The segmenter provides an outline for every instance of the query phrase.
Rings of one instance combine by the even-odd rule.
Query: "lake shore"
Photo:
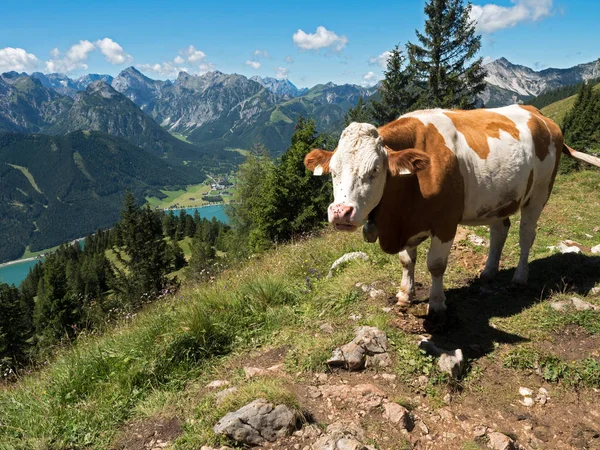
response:
[[[41,259],[40,257],[30,257],[28,258],[20,259],[7,262],[3,263],[0,263],[0,268],[16,264],[23,263],[36,260]]]

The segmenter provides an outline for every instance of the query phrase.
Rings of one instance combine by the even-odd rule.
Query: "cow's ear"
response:
[[[329,165],[333,152],[326,151],[324,150],[317,149],[310,151],[306,156],[304,160],[305,167],[312,172],[317,176],[330,173],[330,169]]]
[[[407,150],[396,151],[388,150],[388,165],[391,175],[395,176],[412,175],[418,172],[418,171],[426,169],[430,163],[430,157],[425,153],[415,149],[405,149]]]

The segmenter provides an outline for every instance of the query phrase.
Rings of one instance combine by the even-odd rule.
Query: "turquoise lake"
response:
[[[18,285],[25,279],[29,272],[29,269],[37,263],[37,260],[33,260],[0,267],[0,282]],[[202,218],[212,219],[214,217],[218,220],[227,223],[228,219],[225,213],[224,205],[221,204],[217,205],[213,205],[197,208],[185,208],[187,214],[193,214],[197,210]],[[174,210],[174,214],[178,215],[180,210]]]

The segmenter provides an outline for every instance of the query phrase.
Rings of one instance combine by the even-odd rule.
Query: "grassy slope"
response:
[[[560,100],[549,105],[545,107],[541,110],[543,114],[557,122],[561,126],[566,115],[571,109],[575,102],[577,95],[574,95],[567,98]],[[596,90],[600,90],[600,83],[593,88]]]
[[[119,437],[126,422],[161,417],[180,417],[184,430],[174,447],[194,449],[208,442],[218,442],[211,430],[219,416],[259,396],[298,406],[298,397],[290,383],[302,383],[314,371],[322,371],[332,348],[348,341],[356,324],[375,325],[387,331],[393,343],[394,369],[398,377],[397,400],[406,403],[415,395],[411,384],[423,372],[430,376],[427,388],[418,391],[434,410],[443,405],[442,399],[448,386],[431,361],[416,350],[415,338],[397,326],[397,315],[382,312],[386,299],[373,299],[354,287],[356,282],[376,283],[392,296],[402,273],[397,257],[382,254],[377,245],[363,243],[359,234],[329,233],[287,245],[221,275],[213,284],[185,286],[178,294],[152,306],[105,335],[84,337],[73,348],[62,351],[47,367],[0,391],[0,448],[109,448]],[[474,280],[485,261],[485,250],[462,238],[455,245],[446,279],[451,324],[447,333],[436,337],[440,344],[451,342],[464,348],[469,360],[467,374],[455,394],[459,408],[487,407],[493,414],[510,406],[520,385],[559,380],[550,389],[563,408],[575,386],[582,403],[592,386],[600,389],[600,366],[584,353],[577,361],[567,361],[546,344],[569,327],[576,326],[590,337],[600,333],[600,317],[589,312],[558,313],[549,307],[549,301],[575,295],[584,296],[592,303],[600,304],[600,296],[587,293],[600,279],[600,258],[580,255],[558,255],[546,248],[568,238],[588,246],[599,244],[600,202],[600,172],[587,171],[560,178],[542,218],[531,258],[530,287],[513,291],[506,287],[518,258],[518,217],[512,222],[498,282],[487,287]],[[252,350],[285,345],[289,350],[285,358],[286,377],[245,380],[239,366]],[[202,387],[216,377],[227,377],[240,391],[218,407],[213,394]],[[358,249],[370,254],[371,262],[352,262],[331,279],[324,278],[330,264],[344,253]],[[424,244],[420,248],[416,280],[428,286]],[[330,335],[319,333],[318,324],[328,321],[336,331]],[[543,380],[531,369],[541,363]],[[350,313],[362,315],[358,322],[347,320]],[[418,288],[418,297],[427,297],[425,289]],[[482,235],[484,226],[469,230]]]
[[[162,190],[160,191],[168,197],[161,199],[154,197],[147,197],[146,200],[151,207],[159,207],[165,209],[175,205],[186,208],[203,206],[210,204],[210,203],[202,199],[202,195],[209,195],[211,191],[210,184],[200,184],[187,186],[186,190],[180,190],[174,191]],[[231,199],[231,195],[222,195],[225,203],[228,203]],[[235,189],[233,187],[226,190],[231,192]],[[190,200],[190,198],[194,198],[194,200]]]

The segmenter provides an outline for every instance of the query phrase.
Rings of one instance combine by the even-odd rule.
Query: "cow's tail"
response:
[[[580,161],[582,161],[600,168],[600,158],[584,153],[575,150],[564,144],[563,147],[563,153],[568,156]]]

